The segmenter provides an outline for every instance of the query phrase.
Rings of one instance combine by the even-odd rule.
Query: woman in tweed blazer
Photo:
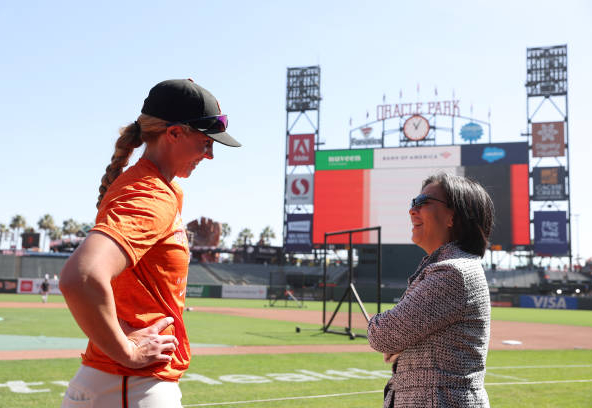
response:
[[[408,288],[396,307],[373,317],[368,325],[368,337],[371,347],[384,354],[385,362],[393,363],[393,375],[385,388],[383,407],[489,407],[488,397],[484,387],[485,366],[489,342],[490,314],[489,290],[481,264],[493,223],[493,205],[490,197],[481,185],[463,177],[439,174],[424,181],[421,194],[413,200],[410,211],[413,242],[427,252],[416,271],[408,280]]]

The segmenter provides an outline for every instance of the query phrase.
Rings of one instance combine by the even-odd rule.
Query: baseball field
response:
[[[181,383],[184,407],[381,407],[383,387],[389,377],[390,367],[382,362],[382,355],[371,351],[366,339],[321,333],[322,303],[306,302],[304,308],[270,306],[263,300],[204,299],[193,298],[186,301],[191,308],[184,316],[192,347],[193,360]],[[492,313],[492,336],[487,364],[486,386],[492,407],[592,407],[592,311],[504,308],[493,308]],[[0,295],[0,407],[59,407],[68,380],[76,373],[86,341],[60,296],[51,296],[49,304],[42,304],[39,295]],[[358,312],[352,323],[359,333],[365,332],[363,319]],[[345,316],[341,314],[336,318],[336,328],[345,324]],[[367,304],[368,312],[375,313],[375,305]],[[328,310],[333,311],[336,305],[330,303]]]

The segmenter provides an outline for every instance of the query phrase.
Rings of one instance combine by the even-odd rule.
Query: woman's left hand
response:
[[[384,362],[388,364],[392,364],[396,362],[401,353],[400,352],[398,353],[393,353],[395,354],[387,353],[383,353],[383,356]]]

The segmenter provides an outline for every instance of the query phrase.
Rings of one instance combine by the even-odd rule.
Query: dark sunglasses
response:
[[[429,200],[432,200],[440,202],[445,204],[448,206],[447,202],[425,194],[421,194],[411,200],[411,208],[419,208]]]
[[[215,115],[191,120],[187,120],[169,123],[166,124],[167,127],[180,124],[185,124],[195,129],[203,132],[207,134],[210,133],[214,134],[216,133],[225,132],[228,126],[228,119],[227,115]]]

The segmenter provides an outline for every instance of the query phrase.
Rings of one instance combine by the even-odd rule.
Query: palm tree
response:
[[[56,240],[61,238],[62,236],[62,229],[58,227],[55,227],[51,229],[49,233],[49,236],[51,240]]]
[[[2,240],[6,233],[10,231],[9,230],[4,224],[0,223],[0,246],[2,241]]]
[[[12,219],[10,224],[10,228],[14,230],[15,232],[13,239],[15,249],[17,246],[18,239],[20,236],[20,230],[25,228],[27,226],[26,219],[21,215],[15,215]]]
[[[229,236],[231,232],[231,227],[226,223],[222,223],[221,226],[221,238],[218,246],[223,248],[226,246],[225,241],[224,243],[225,238]]]
[[[64,221],[63,222],[62,230],[64,234],[69,236],[70,237],[81,229],[81,225],[74,220],[70,218]]]
[[[49,236],[49,232],[55,228],[55,223],[53,217],[49,214],[45,214],[45,215],[41,217],[38,221],[38,227],[45,232],[44,236],[44,240],[46,240]]]
[[[277,237],[276,236],[273,230],[270,226],[266,226],[260,234],[259,243],[259,245],[264,245],[268,246],[271,245],[271,239],[275,239]]]
[[[233,245],[235,247],[237,247],[246,245],[250,244],[254,236],[252,232],[249,228],[244,228],[244,229],[240,231]]]
[[[94,226],[94,223],[87,223],[83,222],[81,226],[81,230],[87,235]]]

